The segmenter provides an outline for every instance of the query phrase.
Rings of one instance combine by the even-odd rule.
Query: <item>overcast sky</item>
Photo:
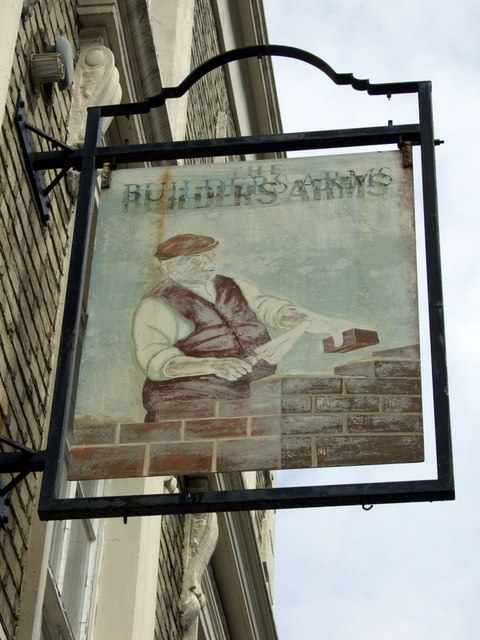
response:
[[[477,406],[480,351],[479,324],[480,309],[479,210],[475,195],[479,179],[478,140],[480,45],[480,5],[477,0],[405,0],[398,2],[383,0],[264,0],[270,42],[303,48],[324,59],[334,69],[376,82],[432,80],[436,136],[446,142],[436,149],[451,408],[455,462],[457,498],[455,502],[376,506],[368,512],[354,506],[277,512],[276,579],[276,616],[280,640],[316,638],[334,640],[451,640],[477,640],[480,636],[478,607],[480,575],[480,512],[478,504],[479,426]],[[371,97],[347,87],[336,87],[325,75],[302,62],[275,59],[276,80],[285,131],[384,125],[391,119],[396,124],[418,121],[412,99]],[[319,471],[321,485],[327,473]]]

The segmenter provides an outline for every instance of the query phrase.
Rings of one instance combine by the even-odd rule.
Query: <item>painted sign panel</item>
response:
[[[401,153],[391,151],[290,159],[113,171],[110,188],[102,190],[88,304],[88,320],[80,370],[69,473],[71,478],[119,477],[412,462],[423,461],[423,440],[412,169],[403,167]]]

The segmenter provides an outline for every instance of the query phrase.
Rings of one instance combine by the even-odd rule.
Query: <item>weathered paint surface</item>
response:
[[[400,346],[418,344],[417,301],[412,171],[403,167],[399,151],[283,160],[114,171],[110,188],[102,192],[88,312],[89,317],[81,368],[76,411],[79,425],[89,417],[91,424],[77,427],[75,437],[79,446],[73,459],[101,467],[99,447],[103,448],[105,473],[123,473],[114,448],[144,447],[143,453],[132,448],[124,468],[148,474],[190,471],[208,471],[416,461],[423,459],[418,351],[396,351]],[[131,334],[132,318],[142,296],[163,278],[158,261],[153,257],[158,243],[172,236],[188,233],[212,236],[220,243],[216,249],[219,274],[251,280],[262,292],[287,300],[310,313],[351,320],[350,326],[376,331],[382,353],[394,353],[394,358],[371,357],[372,346],[352,352],[325,353],[321,335],[305,332],[278,363],[276,375],[254,384],[270,386],[262,398],[252,385],[252,396],[243,400],[206,399],[189,405],[169,406],[164,424],[145,424],[140,392],[146,376],[137,365]],[[330,429],[348,440],[324,440]],[[109,439],[105,442],[84,442],[84,436]],[[74,463],[74,474],[81,474],[79,461]],[[363,413],[377,416],[365,422]],[[114,437],[99,434],[114,429]],[[116,472],[107,461],[111,454]],[[272,338],[283,332],[272,329]],[[351,418],[361,413],[362,421]]]

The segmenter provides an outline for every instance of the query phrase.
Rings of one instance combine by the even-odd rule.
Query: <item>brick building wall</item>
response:
[[[184,516],[167,515],[162,517],[162,534],[160,544],[160,555],[158,567],[157,603],[156,614],[155,635],[154,640],[181,640],[182,634],[180,623],[180,598],[182,586],[183,566],[183,549],[185,518]]]
[[[212,71],[198,81],[190,90],[187,111],[187,118],[186,139],[206,139],[218,137],[235,137],[237,134],[234,123],[228,95],[224,69],[220,67]],[[216,29],[215,18],[210,0],[196,0],[195,6],[191,66],[192,70],[207,60],[217,55],[221,52]],[[218,122],[219,114],[224,114],[225,130],[218,132]],[[192,161],[196,163],[201,162],[212,162],[211,158]]]
[[[34,207],[31,194],[26,182],[21,150],[14,122],[15,109],[19,95],[23,95],[29,122],[60,140],[66,139],[66,127],[70,106],[70,92],[60,93],[57,88],[37,90],[29,77],[29,54],[45,51],[45,46],[54,44],[56,35],[63,34],[75,46],[78,40],[75,17],[75,0],[51,0],[46,11],[43,3],[30,3],[22,16],[0,139],[0,434],[33,449],[41,449],[48,406],[48,396],[60,291],[67,245],[67,231],[72,210],[71,201],[64,184],[57,186],[51,195],[51,221],[48,228],[43,226]],[[12,491],[8,529],[0,531],[0,615],[7,639],[13,638],[18,614],[35,497],[38,477],[31,474]],[[39,139],[38,144],[42,149],[48,150],[47,142]]]
[[[29,123],[60,140],[66,141],[71,92],[60,93],[56,85],[39,90],[33,86],[29,76],[29,54],[42,51],[54,42],[57,35],[64,35],[78,51],[77,0],[29,0],[21,23],[0,141],[0,435],[35,449],[44,449],[51,382],[54,363],[63,275],[67,265],[68,233],[74,205],[62,180],[49,195],[52,205],[49,226],[43,226],[33,204],[32,194],[27,186],[18,137],[14,127],[14,114],[18,94],[23,93]],[[13,489],[7,530],[0,530],[0,637],[14,640],[25,579],[25,565],[30,545],[31,525],[36,516],[35,507],[39,476],[32,473]],[[162,535],[160,547],[155,638],[180,638],[179,602],[181,589],[184,518],[180,516],[165,516],[162,521]],[[223,70],[217,70],[207,76],[189,92],[187,138],[201,138],[219,135],[219,113],[223,127],[221,135],[232,136],[236,134]],[[209,0],[195,0],[195,11],[192,68],[220,51],[214,13]],[[49,144],[39,138],[35,140],[39,150],[51,150]],[[46,182],[54,178],[54,172],[47,172]],[[10,448],[0,444],[0,450],[11,452]]]

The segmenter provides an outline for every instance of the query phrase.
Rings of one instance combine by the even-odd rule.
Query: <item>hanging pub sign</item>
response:
[[[113,171],[110,187],[101,192],[87,309],[88,319],[81,358],[69,468],[69,479],[105,478],[256,470],[331,467],[420,462],[424,459],[412,167],[405,167],[401,151],[375,152],[247,162],[215,163]]]
[[[17,474],[1,492],[5,495],[31,471],[44,471],[37,514],[45,520],[352,505],[455,499],[450,428],[435,168],[435,145],[430,81],[375,83],[333,70],[325,61],[308,52],[280,45],[256,45],[221,53],[198,66],[177,87],[167,87],[142,102],[89,107],[82,148],[69,147],[29,124],[20,98],[15,117],[28,180],[41,220],[49,219],[48,194],[71,168],[80,171],[78,193],[46,449],[38,452],[1,438],[19,452],[1,454],[2,470]],[[376,97],[411,94],[418,104],[418,122],[329,130],[112,146],[101,145],[103,118],[140,116],[184,95],[204,75],[233,61],[277,55],[308,63],[337,83]],[[117,495],[118,483],[76,482],[85,480],[164,476],[207,477],[206,491],[191,491],[182,479],[176,492]],[[283,469],[278,486],[248,485],[238,472]],[[111,182],[96,201],[98,169],[111,167]],[[416,158],[421,196],[414,217],[412,159]],[[197,159],[233,158],[272,158],[252,161],[186,164]],[[61,148],[57,151],[37,151],[34,134]],[[321,150],[316,157],[277,158],[289,152]],[[347,149],[383,148],[381,152],[335,153]],[[47,187],[44,171],[58,171]]]

